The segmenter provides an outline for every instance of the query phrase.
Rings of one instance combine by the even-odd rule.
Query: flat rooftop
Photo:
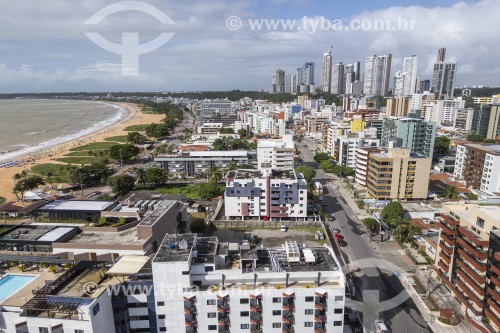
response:
[[[500,155],[500,145],[496,144],[487,144],[483,145],[479,144],[466,144],[467,147],[469,147],[485,151],[485,152],[496,155]]]
[[[260,170],[246,169],[238,169],[234,174],[234,179],[262,179],[266,177]],[[295,170],[283,170],[285,171],[277,170],[271,170],[271,179],[292,180],[298,179],[294,171]]]
[[[68,244],[87,244],[91,245],[95,244],[114,245],[142,245],[147,240],[138,238],[137,229],[135,228],[131,228],[126,230],[118,232],[104,232],[84,231],[78,235],[68,242]]]
[[[177,203],[179,201],[171,200],[162,200],[156,208],[140,222],[140,225],[151,225],[153,224]]]
[[[50,242],[54,242],[62,238],[69,233],[74,231],[77,227],[48,226],[50,225],[20,225],[15,227],[0,237],[0,241],[27,241]]]
[[[110,201],[87,201],[71,200],[67,201],[63,200],[55,200],[39,208],[40,211],[103,211],[109,209],[116,202]]]

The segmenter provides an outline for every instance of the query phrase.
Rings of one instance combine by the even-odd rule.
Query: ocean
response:
[[[118,121],[127,114],[126,108],[103,102],[60,100],[0,100],[0,162],[14,161],[21,156],[37,153],[51,147],[80,137],[102,129]]]

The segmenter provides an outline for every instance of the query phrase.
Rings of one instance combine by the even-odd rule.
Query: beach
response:
[[[11,192],[14,185],[13,177],[16,173],[20,173],[24,170],[28,170],[35,165],[40,164],[49,163],[66,165],[55,160],[62,157],[68,153],[71,148],[95,142],[100,142],[109,137],[125,135],[129,132],[123,130],[129,126],[134,125],[156,123],[160,122],[164,117],[164,115],[158,114],[148,114],[141,112],[137,105],[130,103],[109,103],[125,108],[129,111],[126,116],[111,125],[96,131],[74,139],[34,153],[30,153],[29,156],[19,156],[16,160],[22,160],[28,157],[32,161],[20,166],[15,166],[7,168],[0,168],[0,197],[4,197],[8,200],[16,200],[15,195]]]

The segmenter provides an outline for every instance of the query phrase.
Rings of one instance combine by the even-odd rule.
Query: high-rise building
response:
[[[500,168],[500,145],[464,144],[466,145],[458,145],[455,162],[454,177],[465,180],[467,186],[471,186],[485,192],[492,193],[500,192]]]
[[[402,96],[398,96],[390,98],[387,99],[386,110],[386,114],[393,117],[407,117],[410,109],[410,105],[411,99],[410,97]]]
[[[388,147],[391,140],[396,140],[400,143],[401,147],[409,148],[412,153],[417,153],[432,158],[437,125],[433,122],[426,122],[421,119],[411,118],[403,118],[399,119],[385,118],[383,125],[381,143],[381,147]]]
[[[426,91],[430,91],[430,84],[431,84],[430,80],[421,80],[419,86],[419,93],[422,94]]]
[[[402,71],[398,71],[394,74],[394,78],[393,95],[396,96],[403,96],[404,87],[405,81],[405,73],[401,72]]]
[[[360,61],[357,61],[353,63],[353,69],[355,74],[354,81],[362,81],[361,77],[360,66]]]
[[[285,72],[281,69],[277,69],[275,75],[276,92],[281,93],[283,93],[285,90]]]
[[[287,93],[292,93],[292,80],[293,74],[286,74],[285,77],[284,92]]]
[[[453,292],[460,303],[462,311],[466,312],[466,318],[476,317],[480,319],[485,318],[482,332],[500,332],[500,294],[498,290],[500,283],[500,230],[498,230],[498,218],[500,214],[500,206],[483,206],[471,204],[464,205],[444,205],[439,219],[440,223],[439,245],[435,260],[434,269],[439,279],[444,283],[447,288]]]
[[[355,169],[355,179],[357,183],[363,186],[367,187],[367,175],[369,156],[371,154],[378,153],[382,152],[382,148],[378,147],[358,147],[356,152]]]
[[[456,114],[454,124],[454,128],[458,130],[469,131],[471,130],[472,126],[472,121],[474,112],[474,108],[461,108],[456,111]]]
[[[403,200],[426,199],[428,195],[428,189],[430,172],[432,159],[419,154],[412,153],[408,148],[389,148],[385,152],[369,154],[368,159],[368,165],[367,182],[368,194],[373,198],[379,200]]]
[[[332,78],[331,87],[331,93],[334,94],[340,95],[345,93],[344,74],[344,65],[340,62],[332,66],[332,73],[331,80]]]
[[[353,86],[355,79],[355,75],[356,75],[354,67],[352,64],[350,64],[345,66],[344,73],[344,79],[343,81],[345,85],[345,94],[351,95],[353,90]]]
[[[403,69],[404,77],[404,81],[403,96],[410,96],[417,92],[418,77],[417,73],[418,65],[418,59],[416,55],[412,55],[414,56],[404,58]]]
[[[480,104],[475,106],[475,108],[472,119],[471,131],[474,133],[479,135],[486,139],[494,139],[500,135],[500,105],[494,105]]]
[[[364,94],[368,96],[383,96],[387,95],[389,89],[390,79],[391,64],[392,60],[392,54],[381,56],[373,55],[375,56],[366,57],[365,61],[364,82]]]
[[[332,64],[332,60],[331,49],[329,50],[323,54],[323,59],[322,76],[321,87],[323,92],[330,92],[331,90],[331,86]]]
[[[435,94],[438,99],[452,98],[453,96],[454,85],[456,76],[457,66],[457,62],[445,62],[444,59],[446,49],[442,48],[444,49],[439,49],[436,62],[434,65],[432,82],[431,91]]]

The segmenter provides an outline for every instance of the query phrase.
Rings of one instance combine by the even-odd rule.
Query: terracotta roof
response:
[[[434,192],[440,193],[448,186],[454,186],[457,190],[458,194],[459,193],[467,194],[472,192],[463,184],[455,180],[452,180],[450,175],[443,173],[434,174],[430,175],[429,182],[429,189]]]
[[[24,208],[21,206],[16,205],[16,202],[14,201],[10,201],[12,202],[8,202],[2,205],[0,205],[0,211],[7,212],[17,212]]]
[[[209,146],[207,145],[183,145],[185,146],[180,146],[179,149],[181,152],[190,151],[205,151],[209,150]]]

